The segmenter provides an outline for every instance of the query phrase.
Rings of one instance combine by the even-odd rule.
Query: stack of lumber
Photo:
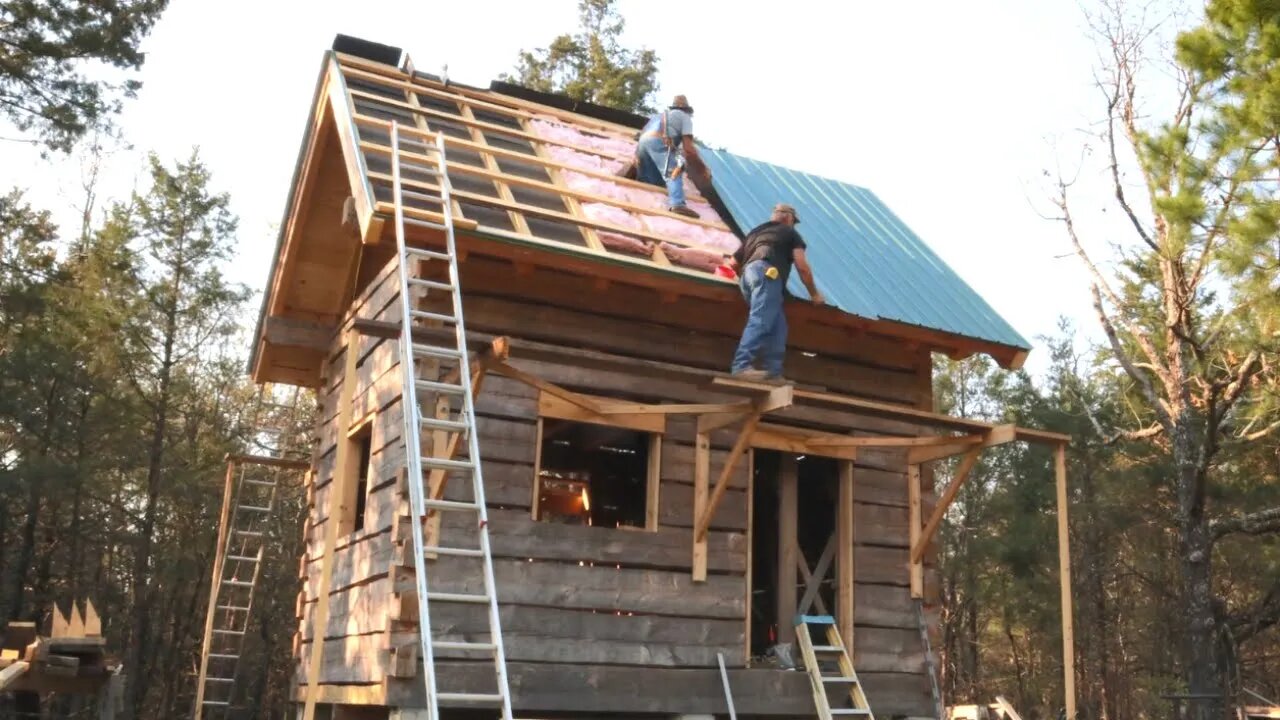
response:
[[[85,612],[81,613],[78,604],[73,602],[70,615],[63,614],[58,608],[54,607],[51,633],[47,636],[39,635],[34,622],[9,622],[0,644],[0,691],[79,693],[96,694],[118,675],[119,663],[107,653],[106,643],[101,634],[101,621],[91,602],[86,603]]]

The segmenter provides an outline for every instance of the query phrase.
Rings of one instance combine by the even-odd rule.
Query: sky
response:
[[[1088,147],[1105,109],[1093,79],[1098,55],[1081,5],[1063,0],[987,0],[890,3],[790,1],[782,4],[664,0],[618,0],[627,23],[624,44],[655,49],[660,60],[660,100],[681,92],[698,108],[698,138],[740,154],[860,185],[873,191],[1034,346],[1027,368],[1041,371],[1048,356],[1037,336],[1055,333],[1059,317],[1068,317],[1091,338],[1098,338],[1088,295],[1088,279],[1060,223],[1046,218],[1057,172],[1073,178],[1087,247],[1105,258],[1114,228],[1103,213],[1106,178]],[[141,158],[150,150],[167,160],[187,157],[197,145],[218,189],[228,192],[240,221],[238,253],[228,274],[260,291],[265,280],[323,53],[338,32],[403,47],[419,69],[434,73],[447,63],[450,79],[482,86],[513,66],[519,49],[539,47],[577,26],[576,0],[425,2],[294,0],[174,0],[146,41],[141,92],[126,104],[118,123],[132,148],[119,148],[108,157],[100,195],[119,199],[143,184]],[[0,140],[0,187],[27,187],[29,201],[49,209],[74,233],[82,164],[78,157],[43,159],[28,145]]]

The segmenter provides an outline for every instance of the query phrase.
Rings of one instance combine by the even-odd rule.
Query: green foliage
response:
[[[615,9],[615,0],[579,0],[580,23],[579,33],[559,35],[545,48],[520,53],[514,74],[504,74],[502,79],[541,91],[562,93],[574,99],[639,113],[649,112],[655,90],[658,58],[653,50],[629,50],[619,43],[626,22]]]
[[[104,2],[85,0],[5,0],[0,3],[0,113],[23,131],[33,131],[44,145],[53,150],[66,151],[89,130],[100,125],[119,110],[122,97],[131,97],[140,85],[132,78],[118,83],[99,78],[90,80],[83,72],[88,62],[127,71],[140,69],[145,59],[138,47],[166,6],[169,0],[111,0]]]

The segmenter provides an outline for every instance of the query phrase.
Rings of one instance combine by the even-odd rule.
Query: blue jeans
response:
[[[732,363],[731,372],[751,369],[754,361],[759,358],[766,373],[773,376],[781,376],[786,345],[787,323],[783,307],[783,289],[781,279],[769,279],[765,273],[770,266],[765,260],[749,262],[743,269],[740,282],[741,291],[748,305],[749,315]]]
[[[637,146],[637,179],[642,182],[661,187],[666,185],[670,206],[675,207],[686,205],[686,198],[683,185],[684,174],[674,178],[669,177],[676,167],[680,151],[678,149],[668,150],[661,137],[649,136],[641,139]]]

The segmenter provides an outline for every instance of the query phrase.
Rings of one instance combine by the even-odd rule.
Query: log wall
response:
[[[706,583],[692,582],[693,419],[670,419],[662,440],[657,532],[536,523],[530,516],[537,437],[538,391],[515,380],[489,374],[476,405],[483,475],[506,650],[514,688],[520,685],[518,667],[545,677],[551,662],[579,675],[597,666],[699,671],[715,667],[717,652],[732,666],[743,667],[748,590],[749,465],[740,463],[711,528]],[[336,337],[329,353],[308,522],[295,647],[301,681],[316,636],[325,644],[320,682],[327,685],[382,685],[385,697],[413,698],[417,627],[403,454],[398,342],[366,336],[360,339],[351,418],[371,417],[372,454],[363,530],[340,537],[335,549],[330,616],[322,634],[312,628],[333,483],[336,448],[348,430],[337,426],[345,350]],[[869,450],[860,454],[855,470],[856,664],[878,713],[924,715],[930,712],[921,647],[908,587],[905,465],[899,452]],[[504,297],[502,281],[487,270],[464,278],[467,330],[703,369],[726,368],[737,337],[689,331],[526,298]],[[854,395],[921,407],[929,403],[928,353],[879,341],[850,342],[843,354],[789,352],[786,374],[796,382]],[[649,378],[567,362],[529,361],[513,358],[512,364],[548,381],[589,394],[651,402],[712,402],[730,399],[689,381]],[[383,270],[351,306],[356,318],[399,322],[398,289],[393,266]],[[914,431],[904,423],[794,407],[783,416],[791,421],[898,435]],[[432,625],[451,639],[472,639],[487,630],[483,608],[433,605]],[[478,591],[474,560],[446,557],[433,562],[432,590]],[[712,478],[716,477],[735,438],[731,430],[712,434]],[[618,688],[596,688],[606,703],[616,690],[617,711],[629,710],[627,673],[616,673]],[[445,513],[445,540],[466,530],[458,513]],[[452,481],[447,499],[471,500],[470,482]],[[429,297],[419,306],[440,309]]]

